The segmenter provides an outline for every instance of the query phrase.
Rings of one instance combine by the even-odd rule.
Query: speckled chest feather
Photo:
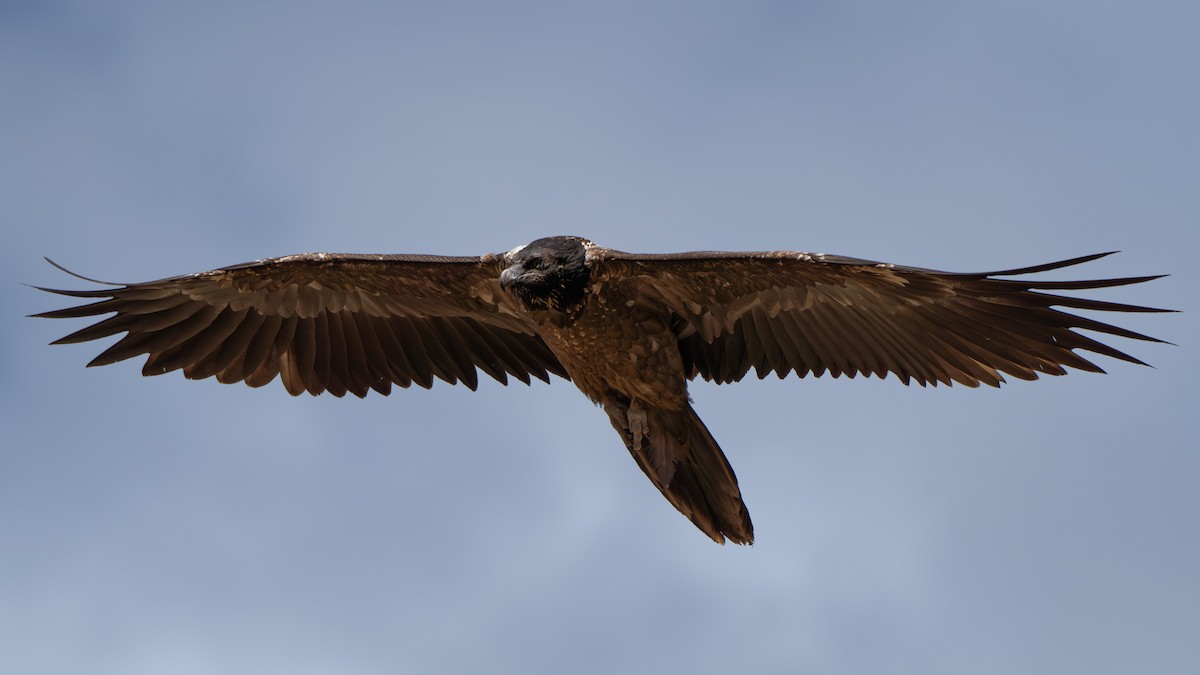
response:
[[[623,398],[666,409],[678,409],[687,404],[688,397],[682,362],[676,339],[669,325],[669,313],[656,307],[648,307],[600,290],[587,293],[572,320],[560,312],[534,311],[530,315],[540,326],[539,334],[558,358],[579,388],[594,402],[603,403]]]

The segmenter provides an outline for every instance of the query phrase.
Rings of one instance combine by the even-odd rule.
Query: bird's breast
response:
[[[594,402],[603,403],[618,397],[634,399],[658,408],[678,409],[687,404],[686,378],[676,339],[669,327],[669,314],[633,303],[614,302],[591,296],[575,320],[569,323],[539,320],[539,333],[579,388]]]

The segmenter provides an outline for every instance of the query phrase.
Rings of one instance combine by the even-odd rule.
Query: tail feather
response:
[[[644,409],[634,405],[631,418],[631,405],[625,401],[604,404],[614,429],[620,434],[635,461],[670,503],[715,541],[748,544],[753,542],[753,526],[742,498],[734,472],[717,443],[690,405],[680,410]]]

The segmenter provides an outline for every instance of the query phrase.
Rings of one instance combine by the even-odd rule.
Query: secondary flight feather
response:
[[[904,383],[1000,386],[1006,375],[1027,380],[1079,370],[1103,372],[1084,352],[1141,364],[1140,360],[1077,330],[1152,342],[1160,340],[1068,311],[1139,312],[1170,311],[1059,294],[1142,283],[1158,276],[1072,281],[1035,281],[1024,276],[1071,266],[1109,255],[1097,254],[1049,264],[983,273],[951,273],[829,255],[786,251],[632,254],[601,247],[585,239],[563,236],[540,239],[505,253],[477,256],[307,254],[261,260],[185,276],[89,290],[40,289],[90,302],[34,316],[53,318],[107,317],[53,343],[76,343],[125,334],[88,364],[103,365],[146,354],[144,376],[181,370],[187,378],[262,386],[278,378],[290,394],[389,394],[393,385],[430,387],[435,378],[476,388],[480,371],[499,381],[566,378],[603,409],[637,464],[666,499],[714,541],[751,544],[754,531],[734,473],[714,438],[692,408],[687,383],[697,377],[721,383],[738,382],[752,370],[758,375],[894,375]]]

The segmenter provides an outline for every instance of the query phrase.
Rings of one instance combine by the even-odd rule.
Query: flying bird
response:
[[[34,316],[51,318],[108,317],[52,343],[76,343],[125,334],[87,365],[104,365],[145,354],[144,376],[182,370],[186,378],[262,386],[278,377],[289,394],[389,394],[393,385],[430,387],[435,378],[476,389],[480,371],[498,381],[567,378],[604,411],[640,469],[673,506],[716,542],[753,543],[753,527],[732,467],[691,404],[687,383],[698,377],[718,383],[741,381],[752,369],[757,376],[886,376],[889,372],[905,384],[999,386],[1006,375],[1026,380],[1076,370],[1105,372],[1078,352],[1090,352],[1137,364],[1144,363],[1075,329],[1151,342],[1163,341],[1058,308],[1122,312],[1170,311],[1057,294],[1142,283],[1158,276],[1072,281],[1033,281],[1027,275],[1093,261],[1108,252],[1035,266],[982,273],[951,273],[831,255],[788,251],[633,254],[605,248],[577,236],[543,238],[504,253],[470,257],[314,253],[267,259],[145,283],[111,284],[91,291],[40,289],[91,302]]]

